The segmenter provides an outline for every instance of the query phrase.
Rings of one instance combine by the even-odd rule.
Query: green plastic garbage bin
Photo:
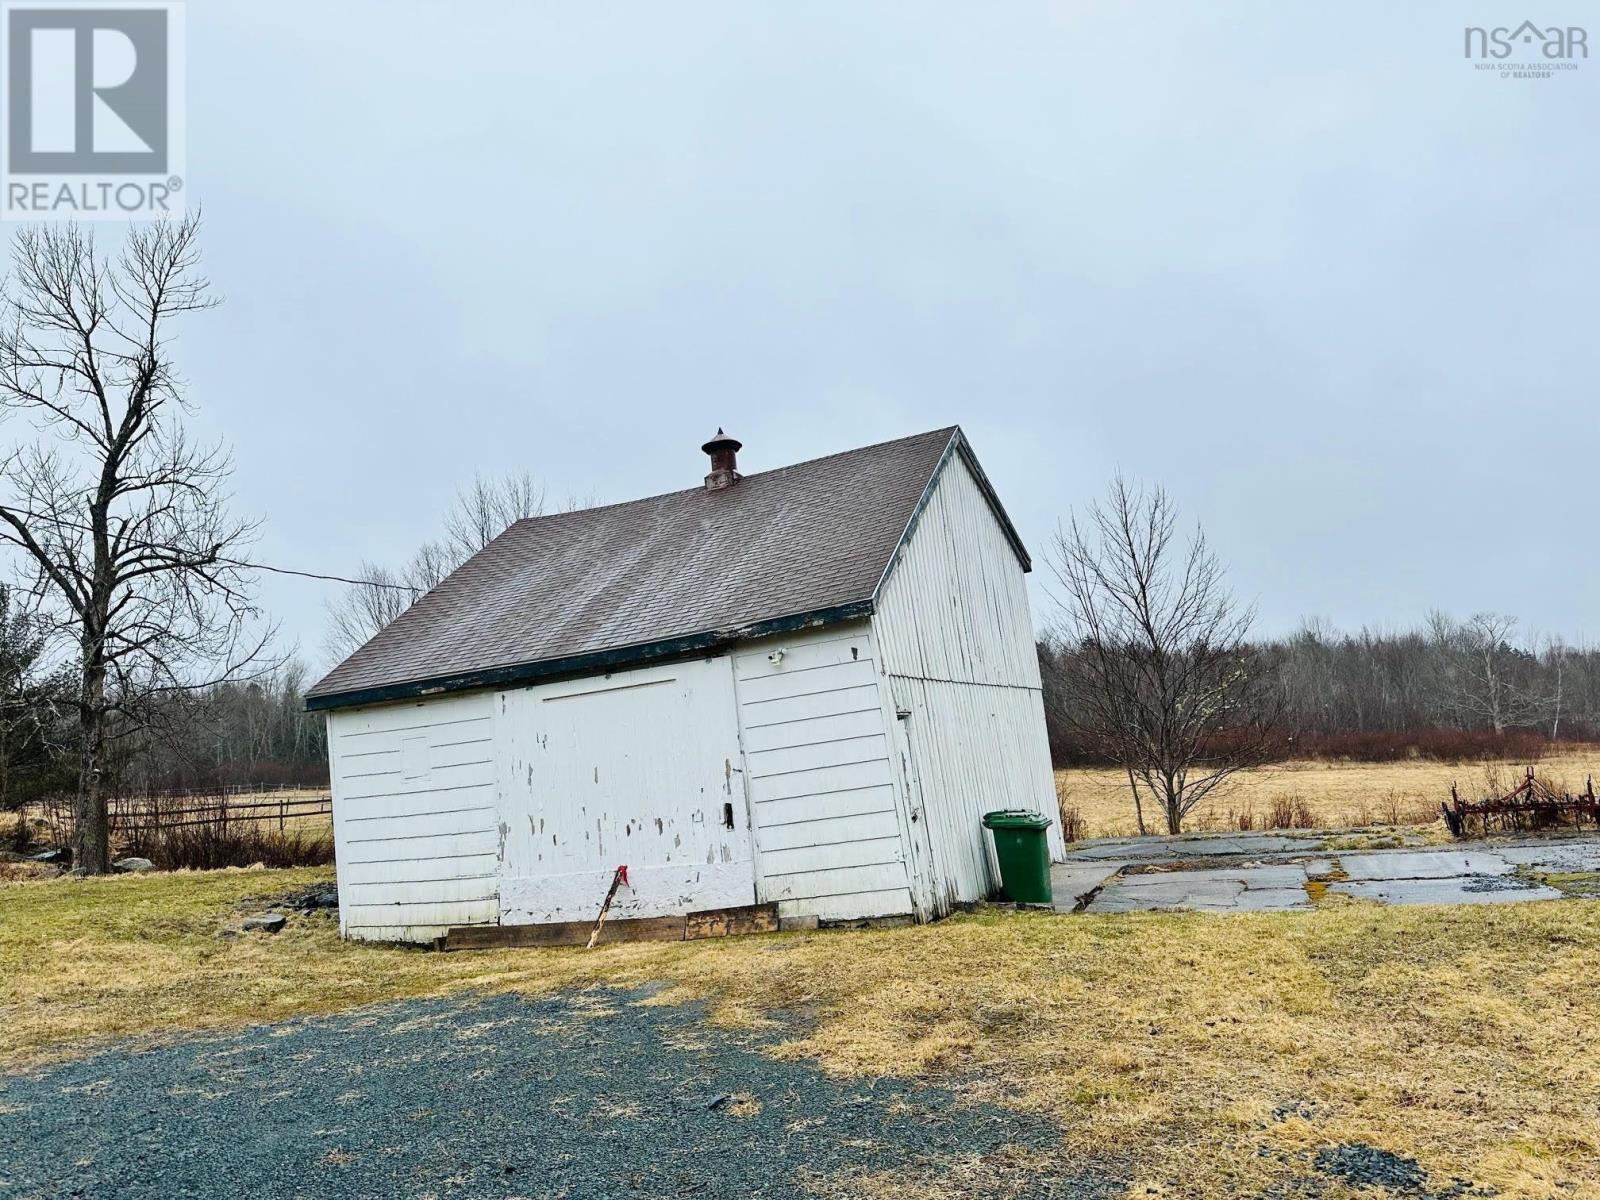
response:
[[[983,825],[992,832],[1001,874],[1002,888],[1006,898],[1016,903],[1051,904],[1053,899],[1050,875],[1050,862],[1046,832],[1051,821],[1039,813],[1023,810],[999,810],[985,813]]]

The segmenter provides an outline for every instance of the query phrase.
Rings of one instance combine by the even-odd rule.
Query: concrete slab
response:
[[[1470,849],[1456,847],[1336,853],[1323,849],[1324,838],[1260,833],[1251,834],[1112,839],[1075,848],[1055,887],[1069,911],[1076,899],[1097,885],[1103,889],[1087,907],[1089,913],[1170,910],[1225,912],[1306,910],[1314,907],[1303,888],[1308,878],[1344,873],[1349,878],[1330,884],[1329,892],[1393,904],[1478,904],[1560,899],[1562,893],[1516,873],[1519,867],[1557,871],[1600,871],[1600,837],[1498,842]],[[1117,875],[1123,867],[1184,863],[1208,863],[1193,869]]]
[[[1068,860],[1123,860],[1131,862],[1155,862],[1179,859],[1203,859],[1208,857],[1263,856],[1297,852],[1314,853],[1318,851],[1324,838],[1320,836],[1296,836],[1272,833],[1247,833],[1224,835],[1186,835],[1096,840],[1077,844],[1068,850]]]
[[[1083,897],[1088,895],[1119,873],[1127,863],[1120,861],[1102,861],[1085,864],[1056,864],[1051,867],[1051,882],[1055,910],[1062,912],[1074,912]]]
[[[1260,867],[1235,870],[1188,871],[1120,876],[1110,881],[1088,907],[1088,913],[1181,910],[1219,912],[1300,911],[1312,907],[1303,887],[1305,874],[1299,868]]]
[[[1088,912],[1122,912],[1172,910],[1231,911],[1245,889],[1242,883],[1232,880],[1191,880],[1185,871],[1168,875],[1120,876],[1110,882],[1088,908]]]
[[[1490,904],[1562,899],[1562,893],[1554,889],[1530,884],[1516,877],[1504,876],[1459,876],[1448,878],[1421,877],[1408,879],[1351,881],[1334,883],[1329,886],[1329,892],[1395,905],[1416,904]]]
[[[1109,860],[1132,861],[1154,861],[1177,857],[1161,843],[1152,839],[1140,842],[1113,842],[1080,846],[1069,851],[1067,860],[1105,861]]]
[[[1256,864],[1188,870],[1178,872],[1132,875],[1127,877],[1130,881],[1180,878],[1193,881],[1206,882],[1220,880],[1238,881],[1250,889],[1268,889],[1301,888],[1307,879],[1305,867],[1298,863],[1276,865],[1264,865]]]
[[[1476,875],[1502,875],[1511,872],[1511,864],[1500,855],[1476,851],[1439,850],[1435,851],[1395,851],[1340,855],[1339,860],[1347,876],[1353,880],[1407,880]]]
[[[1541,868],[1558,872],[1600,871],[1600,840],[1576,842],[1555,842],[1539,845],[1496,846],[1494,852],[1514,865]]]
[[[1251,912],[1308,911],[1314,907],[1303,887],[1283,888],[1255,888],[1247,887],[1238,899],[1232,911]]]

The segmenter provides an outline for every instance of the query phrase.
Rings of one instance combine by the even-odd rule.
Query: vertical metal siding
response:
[[[1042,694],[1025,574],[993,511],[959,454],[947,466],[881,591],[873,624],[895,705],[912,710],[904,729],[911,756],[911,785],[928,823],[936,911],[992,893],[997,882],[990,839],[979,823],[983,811],[1005,807],[1034,809],[1056,819],[1054,789],[1044,722]],[[1051,825],[1050,844],[1054,856],[1065,852],[1057,825]]]
[[[413,704],[335,711],[327,716],[342,930],[350,938],[425,941],[456,925],[491,923],[496,919],[498,849],[492,696],[484,694],[438,698]]]
[[[905,863],[902,801],[887,736],[883,689],[870,627],[865,622],[745,643],[734,656],[740,716],[757,850],[758,898],[777,902],[781,914],[837,919],[907,914],[913,912]]]

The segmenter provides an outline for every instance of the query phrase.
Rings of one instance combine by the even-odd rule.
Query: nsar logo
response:
[[[1465,31],[1464,57],[1484,59],[1505,60],[1520,48],[1526,53],[1536,46],[1545,59],[1554,60],[1588,56],[1587,33],[1583,27],[1550,26],[1542,30],[1530,21],[1525,21],[1516,28],[1499,27],[1491,29],[1467,27]]]

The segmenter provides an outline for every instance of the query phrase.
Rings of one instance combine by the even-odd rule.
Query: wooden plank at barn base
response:
[[[593,921],[530,924],[465,926],[452,928],[438,941],[438,948],[445,950],[484,949],[515,947],[542,947],[585,946],[594,930]],[[683,916],[623,919],[606,922],[597,944],[601,945],[645,941],[683,941],[685,924]]]
[[[690,913],[686,918],[685,940],[774,932],[779,929],[776,903]]]
[[[704,911],[682,916],[613,919],[603,925],[597,945],[650,941],[678,941],[778,931],[777,905],[768,904]],[[447,951],[523,947],[527,948],[585,946],[594,928],[592,922],[563,922],[538,924],[454,926],[434,942],[434,948]]]

